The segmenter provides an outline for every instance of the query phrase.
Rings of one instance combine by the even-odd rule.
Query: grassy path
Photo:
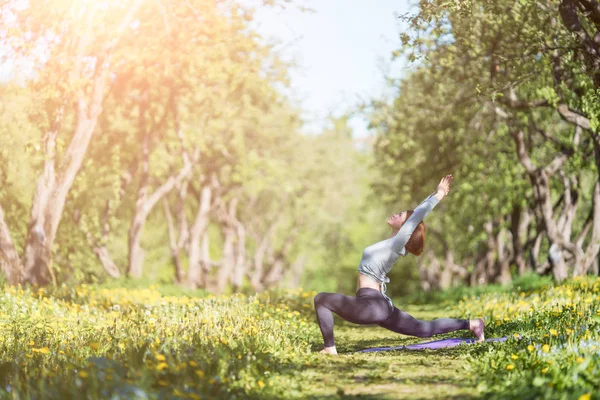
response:
[[[417,399],[470,399],[478,397],[475,387],[476,383],[466,378],[462,367],[468,355],[459,348],[419,351],[409,350],[374,353],[354,353],[358,350],[371,347],[386,346],[395,346],[422,342],[428,340],[400,335],[375,326],[360,326],[349,324],[342,324],[336,319],[336,339],[339,357],[320,357],[318,365],[307,365],[301,371],[295,370],[293,379],[301,385],[291,393],[293,397],[312,398],[330,398]],[[408,313],[418,318],[429,319],[447,316],[438,309],[429,306],[407,308]],[[470,332],[458,333],[437,336],[435,338],[467,336]]]

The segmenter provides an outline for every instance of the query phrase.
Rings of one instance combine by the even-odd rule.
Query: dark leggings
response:
[[[443,318],[430,321],[421,321],[390,305],[386,299],[378,290],[370,288],[363,288],[358,290],[355,297],[336,293],[318,293],[314,300],[315,308],[319,325],[323,336],[325,347],[331,347],[335,345],[333,331],[334,320],[332,312],[353,323],[360,324],[375,324],[395,332],[410,336],[424,337],[461,330],[469,330],[469,320]]]

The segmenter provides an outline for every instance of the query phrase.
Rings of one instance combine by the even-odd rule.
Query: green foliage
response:
[[[421,1],[415,13],[402,17],[408,28],[401,36],[402,46],[394,55],[402,54],[415,61],[414,70],[401,80],[392,82],[398,94],[391,105],[376,102],[370,120],[378,136],[374,157],[382,178],[373,187],[389,204],[425,196],[442,176],[451,173],[456,177],[451,194],[429,219],[429,226],[442,226],[441,236],[451,248],[456,262],[464,266],[477,254],[486,250],[489,237],[484,228],[485,222],[493,222],[494,232],[509,227],[511,211],[517,208],[532,209],[535,205],[532,186],[517,156],[513,133],[524,130],[530,157],[536,167],[544,167],[566,148],[571,148],[576,126],[565,121],[557,111],[558,104],[566,105],[589,119],[592,131],[597,129],[598,104],[593,72],[586,66],[577,37],[569,32],[559,13],[560,2],[503,0],[489,1]],[[596,174],[590,131],[586,133],[562,170],[582,181],[591,173]],[[587,201],[593,185],[581,186],[580,208],[573,226],[573,232],[581,231],[591,203]],[[551,180],[552,200],[556,201],[565,190],[562,178],[557,174]],[[579,14],[582,21],[589,22],[585,14]]]
[[[335,121],[324,135],[301,136],[299,113],[280,91],[289,84],[288,66],[252,28],[252,9],[235,1],[221,4],[203,0],[140,3],[133,1],[89,6],[60,2],[32,3],[27,6],[7,5],[7,27],[0,39],[13,52],[9,54],[13,63],[33,61],[35,74],[13,77],[23,85],[3,85],[0,117],[0,162],[0,201],[20,255],[25,244],[33,193],[47,157],[42,140],[54,121],[59,118],[55,168],[59,170],[77,125],[77,102],[90,93],[94,74],[93,64],[110,52],[106,88],[102,96],[102,111],[82,165],[70,189],[53,247],[53,266],[59,282],[104,284],[110,278],[97,258],[98,248],[104,249],[123,275],[128,268],[128,234],[139,198],[148,197],[183,167],[185,158],[198,150],[183,206],[188,225],[195,218],[199,200],[197,194],[214,174],[221,188],[213,195],[225,202],[238,200],[238,218],[247,230],[247,264],[252,264],[253,253],[274,224],[271,254],[285,250],[285,268],[301,257],[315,272],[327,266],[337,271],[356,267],[356,257],[373,236],[372,222],[381,220],[379,207],[367,203],[371,173],[367,167],[369,156],[357,151],[345,118]],[[174,279],[166,220],[160,202],[150,213],[141,238],[144,253],[144,279],[164,283]],[[211,259],[218,260],[223,254],[223,222],[212,213],[209,230]],[[118,25],[129,10],[134,18],[124,26]],[[47,54],[39,58],[35,46],[46,46]],[[170,193],[167,200],[175,209],[176,194]],[[334,288],[340,283],[331,278],[324,287]],[[181,257],[185,273],[187,258]]]
[[[514,335],[506,343],[471,349],[470,353],[473,357],[469,372],[480,377],[477,389],[487,398],[548,398],[577,398],[586,394],[597,393],[600,388],[600,335],[600,280],[596,277],[582,277],[555,287],[547,287],[529,292],[490,293],[475,297],[467,297],[453,308],[456,312],[469,315],[482,315],[486,317],[487,335],[496,336]]]

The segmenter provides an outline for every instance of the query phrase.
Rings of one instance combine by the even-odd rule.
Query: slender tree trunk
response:
[[[593,263],[597,260],[600,249],[600,181],[595,182],[593,196],[593,221],[592,236],[585,253],[581,266],[581,270],[577,271],[577,275],[582,275],[587,274]]]
[[[165,196],[163,199],[163,206],[167,222],[168,233],[169,237],[169,243],[171,251],[171,255],[175,271],[175,283],[181,283],[183,278],[183,273],[180,255],[180,248],[178,245],[178,241],[175,230],[175,227],[170,209],[167,198]]]
[[[101,238],[100,240],[95,239],[92,234],[88,231],[87,234],[88,241],[91,245],[94,253],[107,273],[113,278],[117,278],[121,276],[121,273],[118,267],[112,258],[106,246],[106,243],[111,230],[109,220],[111,209],[111,199],[106,202],[105,210],[102,217]],[[123,193],[127,181],[125,178],[121,188],[121,193]]]
[[[150,213],[159,201],[192,172],[192,163],[186,163],[176,176],[171,176],[148,197],[143,196],[144,201],[138,201],[132,223],[129,232],[129,255],[128,276],[138,278],[142,277],[142,269],[144,253],[141,247],[141,237],[144,226]]]
[[[208,234],[208,230],[206,228],[202,234],[201,240],[200,265],[200,269],[201,273],[199,283],[199,287],[209,289],[207,290],[212,290],[216,289],[216,280],[211,279],[211,267],[215,266],[217,263],[212,262],[210,255],[210,238]]]
[[[513,248],[513,262],[517,267],[518,274],[521,275],[525,274],[528,270],[525,258],[523,244],[524,238],[526,237],[527,229],[530,223],[531,217],[528,211],[523,209],[519,206],[515,206],[511,218],[511,224]]]
[[[447,289],[451,286],[452,282],[454,261],[452,252],[448,247],[445,251],[445,256],[444,265],[438,278],[439,286],[440,289],[443,290]]]
[[[235,239],[235,230],[229,224],[225,223],[222,226],[224,235],[223,254],[221,263],[217,275],[216,288],[218,293],[223,293],[227,285],[231,278],[232,272],[235,265],[234,243]]]
[[[235,271],[238,261],[236,253],[239,249],[239,245],[236,249],[236,238],[238,221],[235,216],[237,212],[238,199],[234,198],[227,205],[220,201],[219,216],[224,237],[223,255],[219,270],[217,274],[217,281],[216,286],[219,293],[223,292],[228,282],[233,284]]]
[[[493,221],[488,221],[484,224],[484,228],[487,236],[486,264],[486,277],[485,279],[486,283],[493,282],[496,278],[497,274],[496,263],[496,241],[495,236],[493,233]]]
[[[499,272],[498,279],[499,283],[504,284],[508,283],[512,280],[510,269],[510,262],[512,258],[512,252],[506,245],[507,240],[506,239],[507,234],[506,229],[501,229],[497,236],[497,246],[498,258]]]
[[[121,276],[120,270],[119,269],[113,260],[106,246],[102,245],[103,246],[94,247],[93,250],[95,254],[98,258],[106,272],[113,278],[117,278]]]
[[[247,266],[246,253],[246,230],[242,223],[236,220],[237,245],[236,246],[236,260],[233,272],[232,273],[232,284],[234,292],[239,292],[242,288],[244,276],[246,275]]]
[[[21,280],[22,265],[15,246],[12,240],[12,238],[3,213],[2,207],[0,205],[0,268],[5,277],[6,281],[10,284],[18,284]]]
[[[539,255],[543,238],[543,231],[539,231],[537,234],[530,252],[531,263],[534,270],[538,273],[540,273],[540,269],[541,265],[539,259]]]
[[[598,254],[600,250],[600,145],[598,135],[592,133],[592,138],[594,147],[594,151],[598,175],[598,179],[594,185],[593,198],[593,206],[591,223],[592,227],[592,237],[585,252],[584,258],[581,267],[581,271],[576,271],[581,274],[586,274],[592,266],[595,270],[595,274],[598,275]],[[587,233],[585,227],[583,232],[580,237],[582,242]],[[599,24],[600,24],[600,11],[597,15]],[[585,225],[589,229],[590,224]]]
[[[195,219],[190,231],[190,247],[188,259],[189,264],[188,269],[187,285],[190,287],[198,287],[203,284],[203,267],[201,263],[203,256],[201,246],[201,242],[204,236],[209,223],[209,213],[211,208],[213,189],[207,182],[202,188],[200,195],[198,208]]]

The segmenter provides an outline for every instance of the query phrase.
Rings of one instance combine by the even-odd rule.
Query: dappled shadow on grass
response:
[[[304,388],[302,398],[314,399],[329,398],[338,398],[393,399],[397,398],[418,399],[445,398],[450,399],[472,399],[477,397],[471,393],[474,385],[457,371],[449,373],[446,364],[444,372],[437,368],[441,357],[456,356],[450,351],[435,353],[431,351],[421,351],[417,352],[401,351],[388,354],[341,354],[336,357],[322,356],[319,364],[304,368],[303,372],[296,372],[296,378],[305,378],[309,383],[310,388]]]
[[[465,345],[435,350],[410,350],[404,349],[380,352],[362,353],[358,351],[369,347],[390,346],[399,346],[441,338],[448,335],[442,335],[427,339],[401,336],[397,338],[379,338],[351,339],[348,343],[338,346],[339,356],[321,356],[319,364],[304,369],[302,376],[312,380],[314,388],[308,392],[304,398],[342,398],[391,399],[399,398],[418,399],[445,398],[450,399],[476,399],[475,383],[461,372],[460,365],[466,360],[460,360],[465,354]],[[344,327],[344,336],[351,336],[352,330]],[[322,345],[314,343],[312,348],[319,349]],[[312,393],[321,391],[318,395]]]

